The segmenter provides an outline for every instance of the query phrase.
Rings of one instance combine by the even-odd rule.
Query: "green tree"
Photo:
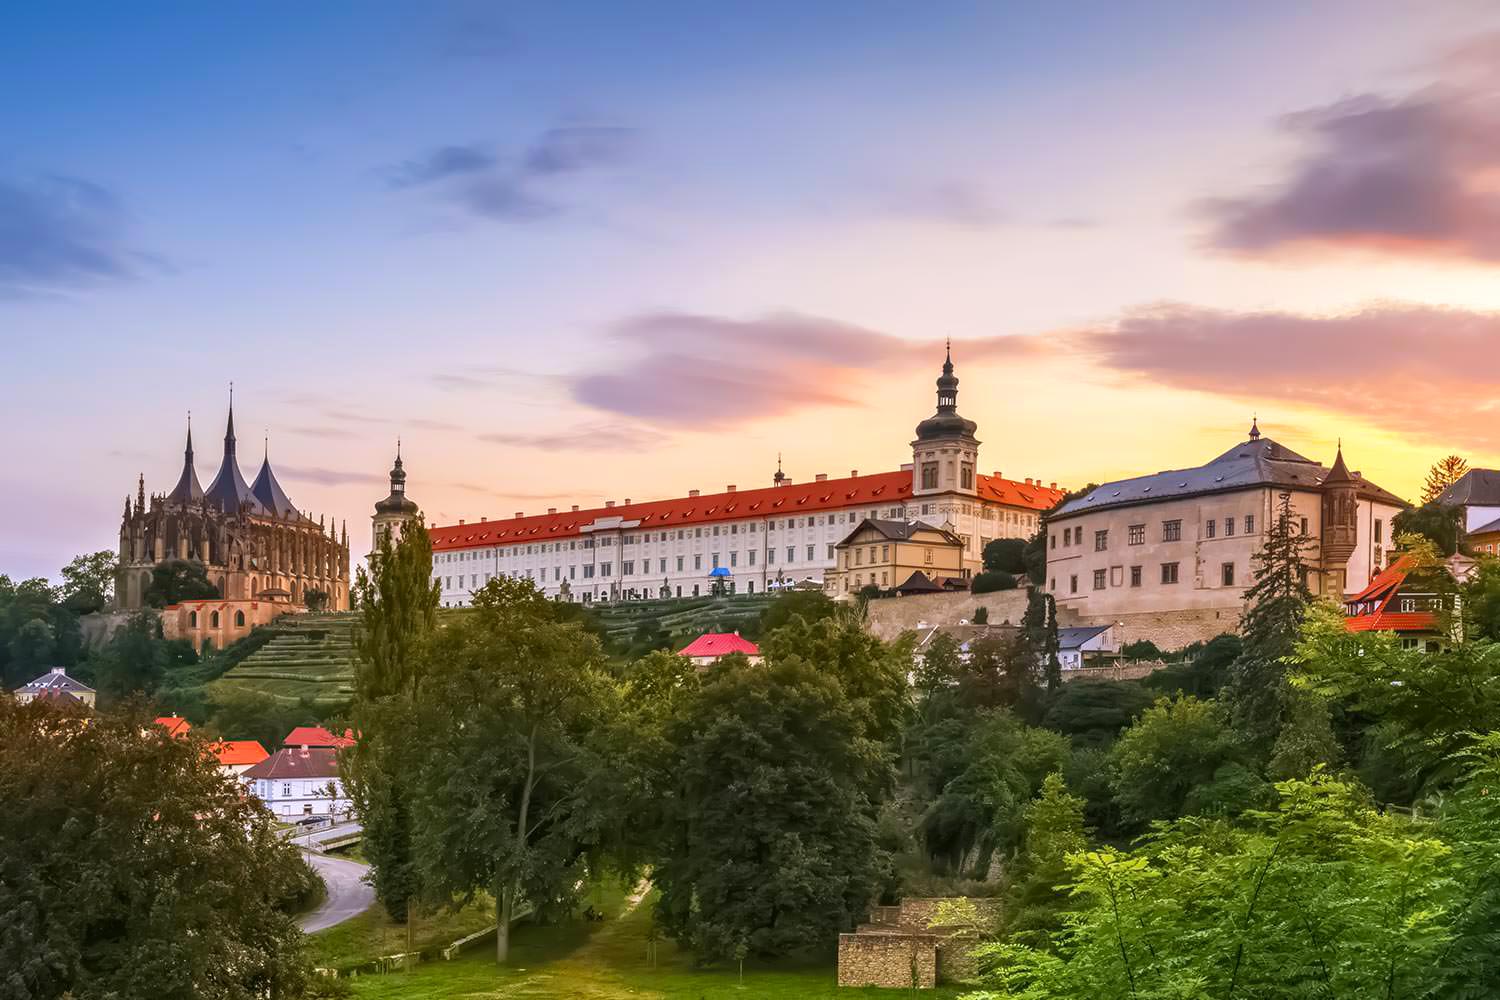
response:
[[[1226,633],[1215,637],[1192,651],[1183,662],[1171,664],[1148,675],[1142,682],[1149,688],[1162,694],[1185,693],[1204,699],[1215,699],[1229,681],[1234,665],[1243,654],[1243,643],[1240,636]]]
[[[310,895],[316,879],[292,846],[277,834],[269,812],[223,776],[199,739],[172,739],[154,725],[142,705],[87,715],[36,701],[25,706],[0,698],[0,862],[0,997],[159,998],[166,1000],[246,1000],[299,996],[305,974],[300,932],[288,913]]]
[[[1312,539],[1302,534],[1291,507],[1291,493],[1282,492],[1276,512],[1256,561],[1254,582],[1246,592],[1241,627],[1243,651],[1234,668],[1228,695],[1236,727],[1257,743],[1268,746],[1279,730],[1287,698],[1287,661],[1297,641],[1303,618],[1313,599],[1306,582],[1306,569],[1303,556]]]
[[[1392,521],[1393,535],[1413,534],[1425,537],[1434,543],[1443,556],[1451,556],[1458,551],[1464,534],[1462,525],[1463,508],[1455,506],[1444,506],[1434,502],[1403,510],[1397,513]]]
[[[509,958],[510,925],[523,898],[545,916],[572,907],[580,881],[591,871],[604,833],[615,828],[620,793],[613,763],[626,752],[617,730],[621,714],[617,687],[608,675],[599,643],[575,625],[555,621],[553,605],[527,581],[498,577],[475,592],[472,610],[462,619],[432,635],[422,665],[425,675],[417,690],[413,729],[425,739],[405,748],[416,764],[411,780],[415,856],[420,859],[422,885],[444,897],[455,893],[465,902],[484,890],[497,899],[496,957],[503,964]]]
[[[1216,704],[1187,696],[1157,702],[1124,732],[1113,748],[1114,790],[1124,821],[1140,826],[1155,820],[1170,820],[1191,813],[1238,810],[1253,804],[1258,787],[1239,787],[1246,773],[1237,741]],[[1249,795],[1252,801],[1241,801],[1240,792]]]
[[[1069,736],[1076,746],[1107,747],[1148,708],[1155,702],[1156,696],[1139,682],[1100,680],[1070,683],[1063,686],[1050,701],[1043,722],[1045,726]]]
[[[153,569],[151,582],[144,595],[145,604],[154,608],[160,608],[186,601],[217,598],[221,596],[217,586],[208,580],[204,565],[196,561],[172,559],[160,563]]]
[[[20,648],[28,658],[25,662],[17,662],[13,655],[13,644],[22,628],[35,619],[51,625],[54,644],[57,637],[57,629],[54,623],[58,594],[44,578],[34,578],[15,583],[8,576],[0,575],[0,675],[6,688],[12,688],[32,679],[31,672],[35,664],[31,660],[38,637],[34,628],[30,639],[24,641]],[[49,655],[56,653],[55,647]]]
[[[811,624],[834,616],[836,603],[820,591],[790,590],[779,595],[762,611],[759,624],[761,635],[767,636],[790,621],[794,617],[800,617]]]
[[[1462,588],[1463,634],[1471,640],[1486,640],[1492,642],[1500,642],[1500,559],[1486,558],[1481,560]]]
[[[982,552],[982,562],[984,570],[988,572],[1001,572],[1015,576],[1026,573],[1025,551],[1027,544],[1025,540],[1017,538],[993,539],[985,545]]]
[[[54,630],[49,622],[42,618],[34,618],[24,624],[16,631],[9,644],[10,661],[18,675],[30,675],[45,672],[52,662],[56,646]]]
[[[1054,937],[1062,928],[1062,914],[1070,907],[1065,887],[1069,880],[1068,857],[1087,848],[1088,839],[1084,823],[1085,799],[1070,794],[1061,773],[1053,773],[1046,777],[1036,798],[1025,806],[1021,851],[1010,873],[1005,909],[1004,937],[1013,943],[1050,949]]]
[[[155,692],[174,660],[174,647],[162,638],[159,622],[155,614],[147,609],[134,614],[114,633],[109,642],[91,662],[94,685],[102,698],[119,700],[133,693],[151,694]]]
[[[1056,692],[1062,685],[1061,666],[1059,655],[1060,646],[1056,616],[1056,607],[1054,598],[1039,587],[1030,587],[1028,591],[1027,607],[1021,622],[1022,633],[1041,672],[1048,692]]]
[[[656,914],[666,932],[710,961],[731,958],[741,941],[752,954],[774,955],[831,945],[838,932],[851,929],[889,878],[889,860],[877,842],[876,821],[879,803],[893,776],[893,754],[871,735],[871,719],[832,671],[820,669],[812,656],[769,660],[758,669],[724,664],[708,672],[698,695],[668,726],[669,756],[660,769],[673,777],[652,876],[661,893]]]
[[[291,731],[300,726],[318,725],[323,721],[318,710],[310,701],[284,702],[272,696],[248,691],[231,689],[226,691],[215,690],[209,709],[208,727],[224,739],[254,739],[273,753]]]
[[[108,605],[113,596],[114,580],[118,565],[116,554],[110,549],[77,556],[62,570],[63,583],[62,592],[63,600],[76,613],[82,614],[101,610]]]
[[[1027,540],[1023,553],[1023,559],[1027,576],[1032,586],[1044,586],[1047,574],[1047,529],[1044,522],[1034,535]]]
[[[1431,467],[1425,481],[1421,498],[1423,504],[1429,504],[1439,500],[1446,491],[1469,471],[1469,466],[1466,460],[1457,455],[1450,455],[1441,459]]]
[[[989,593],[1017,589],[1018,583],[1016,577],[1007,572],[986,570],[974,576],[970,583],[970,592],[976,594]]]
[[[763,655],[771,662],[804,662],[817,671],[834,677],[847,697],[869,720],[862,735],[882,743],[895,744],[903,730],[910,704],[906,679],[913,661],[911,636],[887,643],[871,635],[856,618],[840,615],[813,622],[797,616],[767,636],[760,646]]]

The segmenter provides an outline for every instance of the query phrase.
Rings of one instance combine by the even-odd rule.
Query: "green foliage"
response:
[[[1075,746],[1107,746],[1113,743],[1120,733],[1156,701],[1156,696],[1138,681],[1081,681],[1063,685],[1049,703],[1042,725],[1071,737]]]
[[[99,611],[108,605],[113,596],[115,576],[118,566],[116,554],[111,549],[76,556],[61,572],[63,578],[62,595],[63,602],[75,613],[82,614]]]
[[[1399,511],[1392,520],[1393,538],[1407,533],[1424,537],[1432,542],[1444,557],[1457,553],[1463,534],[1463,508],[1443,506],[1434,502]]]
[[[1025,553],[1027,541],[1017,538],[1003,538],[993,540],[984,546],[982,553],[982,563],[985,571],[1005,573],[1014,576],[1026,573]]]
[[[866,708],[884,699],[846,688],[864,686],[856,674],[830,660],[827,653],[794,646],[795,654],[770,656],[761,668],[722,663],[708,673],[697,696],[686,700],[667,726],[668,755],[657,768],[672,779],[652,877],[661,892],[656,914],[665,932],[711,961],[731,958],[742,943],[751,955],[774,955],[831,944],[838,932],[851,929],[890,877],[889,859],[877,844],[876,816],[893,778],[892,755],[881,743],[879,717]]]
[[[191,655],[190,646],[185,654],[180,644],[169,642],[162,637],[159,623],[155,614],[143,609],[130,617],[124,625],[117,629],[109,642],[90,662],[94,686],[102,699],[119,699],[134,693],[153,694],[170,667]]]
[[[327,590],[316,588],[308,588],[304,594],[304,605],[310,611],[317,612],[326,610],[331,596]]]
[[[401,694],[411,698],[420,678],[416,651],[435,626],[441,591],[433,576],[430,538],[419,517],[407,524],[396,543],[383,533],[372,563],[372,573],[358,570],[352,596],[362,621],[354,636],[359,662],[356,672],[356,693],[365,700]]]
[[[1008,572],[993,570],[987,570],[974,576],[970,585],[970,593],[979,594],[1010,590],[1018,588],[1018,582],[1015,576]]]
[[[151,724],[143,705],[85,716],[38,701],[24,706],[0,700],[0,862],[0,995],[8,997],[150,997],[168,1000],[241,1000],[298,995],[305,975],[300,932],[286,911],[311,890],[315,878],[294,848],[276,834],[270,814],[223,776],[198,739],[173,739]]]
[[[1061,665],[1058,654],[1060,646],[1059,642],[1055,599],[1038,585],[1028,589],[1027,607],[1021,622],[1022,635],[1033,661],[1039,665],[1047,690],[1054,693],[1062,686]]]
[[[60,592],[40,577],[15,583],[8,576],[0,575],[0,686],[9,689],[25,683],[52,666],[72,666],[77,662],[82,650],[81,636],[76,613],[65,605]],[[23,628],[28,634],[20,637]]]
[[[791,590],[780,593],[761,613],[759,624],[761,635],[767,636],[796,617],[802,618],[805,622],[814,623],[833,616],[836,609],[835,602],[820,591]]]
[[[202,563],[192,560],[171,559],[158,564],[153,570],[151,582],[143,596],[144,602],[148,607],[161,608],[186,601],[221,597],[218,587],[208,580],[205,568]]]
[[[1500,642],[1500,558],[1482,558],[1473,573],[1462,587],[1463,633],[1469,640],[1486,640],[1492,642]]]
[[[1011,943],[1050,949],[1053,935],[1062,929],[1062,914],[1068,907],[1067,895],[1058,888],[1068,881],[1067,857],[1088,848],[1088,839],[1084,823],[1085,799],[1071,794],[1061,774],[1053,773],[1046,777],[1036,798],[1025,807],[1021,852],[1011,870],[1005,906],[1004,936]]]
[[[843,694],[867,719],[862,736],[885,743],[894,743],[900,735],[908,712],[906,676],[912,665],[912,640],[910,636],[887,644],[867,632],[860,622],[847,617],[827,617],[813,622],[798,616],[771,632],[759,646],[767,660],[778,663],[802,662],[838,681]]]
[[[988,607],[981,605],[976,608],[973,614],[972,620],[973,624],[988,624],[989,616],[989,611]]]
[[[1242,754],[1235,734],[1229,729],[1217,704],[1184,696],[1170,700],[1164,699],[1152,706],[1123,734],[1113,749],[1114,789],[1124,822],[1141,826],[1155,820],[1172,820],[1187,813],[1231,809],[1240,804],[1237,795],[1245,779],[1238,766]]]
[[[1142,680],[1145,686],[1162,694],[1190,694],[1202,699],[1216,698],[1229,681],[1232,669],[1243,653],[1243,645],[1239,635],[1221,634],[1194,649],[1190,647],[1184,660],[1153,672]]]
[[[1325,699],[1313,692],[1303,689],[1294,691],[1290,698],[1286,721],[1277,737],[1267,766],[1270,776],[1277,779],[1304,778],[1319,766],[1336,771],[1342,760],[1342,749],[1333,731],[1329,707]]]
[[[1130,643],[1122,644],[1120,651],[1122,657],[1128,660],[1164,660],[1164,655],[1154,642],[1148,639],[1141,639]]]
[[[33,618],[25,623],[16,631],[9,644],[10,661],[23,673],[42,673],[53,660],[56,644],[53,626],[44,618]]]
[[[209,728],[226,739],[255,739],[272,753],[280,747],[285,736],[299,726],[318,725],[321,720],[318,710],[309,703],[288,703],[269,696],[250,692],[230,690],[215,693],[209,704]]]

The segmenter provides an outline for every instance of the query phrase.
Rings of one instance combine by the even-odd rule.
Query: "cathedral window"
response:
[[[938,484],[938,462],[923,462],[921,469],[921,489],[936,489]]]
[[[219,612],[215,611],[210,614],[210,628],[218,628],[220,623],[219,620]]]
[[[243,610],[236,610],[234,621],[236,627],[243,627],[245,624],[245,618]]]
[[[189,613],[189,622],[190,628],[197,628],[198,623],[196,610]]]

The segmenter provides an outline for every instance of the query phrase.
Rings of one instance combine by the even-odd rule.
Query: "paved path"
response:
[[[306,859],[322,878],[326,887],[326,897],[317,908],[299,918],[299,925],[304,932],[311,933],[329,928],[362,913],[375,902],[374,889],[362,880],[369,867],[354,861],[331,857],[313,852],[305,852]]]
[[[362,832],[362,825],[357,821],[349,821],[337,825],[320,828],[305,832],[292,828],[286,831],[285,835],[303,849],[311,849],[322,844],[340,841]]]

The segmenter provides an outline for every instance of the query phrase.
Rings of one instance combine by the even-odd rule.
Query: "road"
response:
[[[311,933],[329,928],[362,913],[375,902],[374,889],[362,880],[369,867],[357,862],[331,857],[313,852],[305,852],[306,859],[322,878],[326,887],[326,897],[317,908],[299,918],[299,925],[304,932]]]
[[[337,825],[316,829],[310,832],[302,832],[296,828],[287,829],[285,835],[297,845],[306,849],[311,849],[315,846],[339,841],[361,832],[362,828],[358,821],[349,821]]]

